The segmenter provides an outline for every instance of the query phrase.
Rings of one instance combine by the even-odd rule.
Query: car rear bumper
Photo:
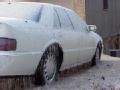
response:
[[[14,52],[0,52],[0,77],[9,76],[21,76],[21,75],[23,76],[35,74],[34,73],[37,67],[41,57],[42,53],[40,52],[34,52],[28,53],[30,52],[25,53],[27,52],[22,53]]]

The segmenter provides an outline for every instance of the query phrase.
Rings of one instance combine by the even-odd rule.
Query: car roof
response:
[[[18,4],[31,5],[38,5],[49,6],[63,9],[70,11],[72,11],[72,10],[62,6],[48,3],[44,3],[36,2],[10,2],[12,3],[6,2],[8,3],[4,2],[0,2],[0,4],[13,4],[17,5]]]

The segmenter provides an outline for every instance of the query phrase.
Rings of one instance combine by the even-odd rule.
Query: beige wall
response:
[[[85,19],[85,0],[12,0],[14,1],[18,1],[16,2],[23,1],[30,2],[31,1],[36,2],[40,2],[51,3],[60,5],[74,10],[84,19]]]
[[[84,20],[86,18],[85,11],[85,0],[73,0],[74,9]]]
[[[15,0],[18,1],[27,1],[40,2],[51,3],[60,5],[65,6],[69,8],[72,8],[73,7],[73,3],[72,2],[71,4],[72,0],[67,1],[69,0]]]

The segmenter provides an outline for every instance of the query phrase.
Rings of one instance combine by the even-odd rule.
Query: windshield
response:
[[[41,6],[42,5],[36,5],[32,4],[34,5],[29,4],[21,3],[23,4],[18,3],[17,5],[17,3],[9,4],[2,4],[4,3],[0,4],[0,17],[15,18],[21,19],[25,19],[35,21],[39,21],[39,17]]]

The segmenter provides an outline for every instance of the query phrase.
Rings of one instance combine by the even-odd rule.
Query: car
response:
[[[57,80],[59,72],[60,71],[74,67],[90,61],[91,61],[93,66],[94,65],[99,64],[103,45],[103,41],[101,37],[96,33],[95,32],[97,28],[95,25],[87,25],[84,20],[81,19],[74,11],[64,7],[56,5],[44,3],[26,2],[16,2],[12,3],[0,3],[0,58],[0,77],[9,77],[9,78],[17,76],[34,76],[35,82],[35,84],[40,85],[50,84],[51,83]]]

